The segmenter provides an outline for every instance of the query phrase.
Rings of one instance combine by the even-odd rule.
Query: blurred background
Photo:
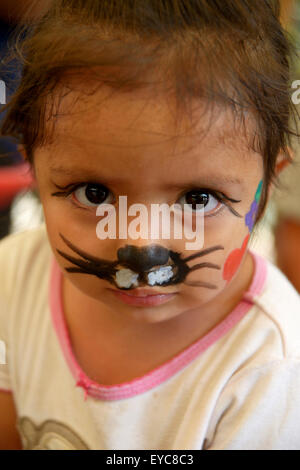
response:
[[[253,249],[278,265],[300,293],[300,142],[295,140],[294,147],[294,164],[283,170],[280,180],[281,190],[275,190],[264,217],[256,228],[251,244]],[[12,139],[0,137],[0,239],[10,234],[36,227],[43,221],[43,213],[29,167],[18,151],[17,144]],[[27,12],[27,16],[33,16],[38,15],[46,9],[51,0],[41,0],[37,2],[32,0],[0,0],[0,61],[5,57],[13,39],[12,35],[16,26],[24,21],[24,12],[32,4],[31,11]],[[300,0],[282,0],[282,9],[281,20],[285,27],[297,42],[300,54]],[[8,76],[0,76],[6,85],[6,102],[18,85],[22,71],[20,65],[15,60],[10,66]],[[300,59],[294,67],[293,74],[294,80],[300,80]],[[0,86],[0,105],[4,95]]]
[[[18,151],[17,144],[12,138],[4,137],[0,137],[0,239],[11,233],[20,231],[39,225],[43,219],[42,211],[29,167],[24,161],[21,155]],[[9,61],[9,65],[2,65],[6,58],[14,39],[14,34],[16,26],[22,24],[27,17],[34,17],[42,13],[48,6],[50,0],[39,0],[38,2],[31,0],[0,0],[0,59],[1,63],[0,90],[0,106],[9,101],[10,97],[17,88],[22,72],[21,65],[15,60]],[[1,113],[0,119],[3,119],[5,113]]]

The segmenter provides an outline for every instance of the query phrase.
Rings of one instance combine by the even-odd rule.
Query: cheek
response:
[[[241,263],[245,253],[248,243],[251,234],[247,234],[244,239],[242,244],[240,248],[236,248],[231,251],[225,261],[223,268],[223,279],[228,282],[231,280],[236,273]]]
[[[249,239],[255,223],[256,217],[258,211],[259,203],[262,192],[263,185],[263,181],[261,180],[258,185],[256,191],[254,199],[251,204],[250,210],[246,213],[244,221],[246,226],[248,229],[248,233],[246,234],[240,247],[234,248],[228,255],[224,264],[223,271],[223,278],[227,283],[230,282],[238,270],[240,265],[242,261],[248,245]]]
[[[209,255],[205,256],[205,261],[213,263],[219,266],[220,269],[216,269],[204,268],[191,273],[187,276],[189,281],[195,280],[193,281],[201,280],[215,285],[217,289],[193,288],[184,286],[184,291],[186,294],[186,298],[187,304],[192,306],[195,302],[207,303],[211,301],[221,293],[225,289],[226,289],[229,283],[234,277],[238,271],[243,260],[250,237],[249,231],[248,234],[244,228],[243,233],[237,231],[229,237],[220,241],[220,245],[224,245],[224,250],[217,253],[213,253]],[[205,245],[206,248],[212,245]],[[213,244],[217,244],[216,239]]]
[[[88,297],[101,301],[103,296],[103,292],[106,288],[111,286],[107,281],[99,279],[95,276],[91,276],[79,273],[73,274],[75,273],[71,273],[64,271],[64,275],[74,287]]]
[[[205,290],[207,297],[212,298],[218,292],[224,289],[233,278],[239,269],[244,257],[250,237],[250,234],[243,217],[237,225],[235,220],[230,219],[228,225],[223,222],[216,227],[216,222],[213,227],[207,227],[205,234],[205,244],[204,249],[217,245],[221,245],[224,249],[207,255],[197,261],[213,263],[220,268],[218,269],[205,268],[193,272],[188,276],[189,280],[202,280],[216,285],[217,289],[211,291]],[[204,289],[201,294],[204,295]],[[192,263],[197,264],[196,261]]]

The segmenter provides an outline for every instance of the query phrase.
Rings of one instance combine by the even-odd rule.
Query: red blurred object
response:
[[[35,180],[32,174],[30,165],[26,162],[9,167],[0,167],[0,209],[5,208],[9,206],[16,195],[21,191],[30,188],[34,188],[36,184]]]

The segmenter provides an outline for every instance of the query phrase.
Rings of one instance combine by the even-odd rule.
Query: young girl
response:
[[[0,244],[0,338],[5,347],[5,363],[0,366],[0,448],[36,449],[300,449],[300,301],[297,293],[278,269],[248,248],[256,222],[261,218],[277,174],[289,159],[292,105],[289,86],[289,44],[279,23],[278,3],[270,0],[163,1],[54,0],[47,14],[31,25],[22,50],[24,69],[21,84],[9,104],[1,133],[15,136],[35,178],[46,218],[40,228],[6,237]],[[140,223],[148,236],[140,237],[124,230],[121,196],[126,198],[128,227],[136,204],[142,204],[148,215],[155,204],[189,209],[193,227],[202,213],[204,244],[191,250],[186,247],[187,235],[153,238],[144,218]],[[114,209],[117,216],[116,236],[105,237],[104,222],[113,222]],[[106,203],[111,216],[100,213]]]

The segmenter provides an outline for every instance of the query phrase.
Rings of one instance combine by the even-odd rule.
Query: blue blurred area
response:
[[[6,100],[7,102],[16,89],[21,77],[21,67],[16,58],[3,66],[3,59],[5,59],[9,50],[9,42],[16,26],[8,23],[1,19],[0,20],[0,56],[1,60],[0,75],[0,79],[4,81],[6,90]],[[22,162],[22,157],[18,151],[16,143],[13,138],[7,137],[0,137],[0,166],[10,166]],[[0,120],[4,118],[4,113],[0,113]]]
[[[0,19],[0,80],[3,80],[5,84],[6,102],[9,101],[10,97],[16,89],[21,75],[21,67],[16,60],[7,62],[7,64],[3,65],[3,61],[7,56],[10,47],[9,43],[12,33],[14,32],[15,26]],[[17,149],[17,145],[14,139],[10,137],[0,137],[0,172],[2,167],[8,167],[22,162],[23,158]],[[0,239],[9,234],[11,223],[11,208],[10,205],[6,207],[0,207]],[[0,123],[6,113],[0,111]]]

